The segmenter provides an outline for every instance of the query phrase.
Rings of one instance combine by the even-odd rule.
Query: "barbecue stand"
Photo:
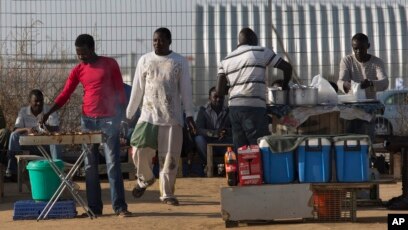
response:
[[[87,154],[92,153],[88,145],[91,144],[98,144],[103,142],[102,133],[80,133],[82,134],[40,135],[33,135],[21,136],[19,141],[21,145],[28,145],[37,146],[42,155],[47,159],[53,169],[61,179],[61,184],[40,214],[37,219],[38,222],[41,218],[45,219],[65,189],[66,187],[70,191],[76,201],[80,204],[91,219],[96,218],[96,216],[88,206],[87,204],[78,193],[78,189],[73,186],[72,178],[82,164]],[[83,147],[82,152],[66,176],[63,171],[58,168],[44,147],[44,145],[52,145],[50,144],[65,145],[81,144]]]

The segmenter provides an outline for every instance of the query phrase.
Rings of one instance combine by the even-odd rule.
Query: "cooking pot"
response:
[[[287,91],[284,91],[280,89],[282,88],[274,87],[268,87],[268,103],[273,104],[287,104]]]
[[[303,87],[301,88],[291,88],[289,94],[289,103],[292,105],[316,105],[318,102],[318,89],[314,87]]]

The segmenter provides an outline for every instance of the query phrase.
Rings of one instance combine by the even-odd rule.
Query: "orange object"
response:
[[[329,191],[314,191],[313,198],[315,209],[317,211],[318,217],[319,219],[324,220],[333,220],[340,219],[341,217],[341,205],[344,195],[345,195],[343,191],[333,190]]]

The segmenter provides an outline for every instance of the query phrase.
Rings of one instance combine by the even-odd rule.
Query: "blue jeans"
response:
[[[266,112],[266,108],[258,107],[236,106],[230,106],[229,109],[229,117],[231,122],[232,128],[233,138],[233,142],[235,150],[242,146],[249,145],[257,145],[257,139],[264,136],[269,135],[268,126],[268,121]]]
[[[29,151],[31,155],[32,154],[43,156],[36,146],[20,146],[19,139],[20,141],[20,136],[22,136],[23,135],[19,133],[14,131],[10,135],[8,150],[8,160],[7,171],[11,172],[12,173],[16,173],[16,160],[15,155],[20,152],[24,150]],[[45,149],[51,153],[52,160],[53,159],[60,159],[62,149],[62,145],[48,145],[50,146],[45,146],[46,148]]]
[[[112,206],[115,213],[119,213],[120,211],[127,210],[127,205],[125,201],[124,184],[121,171],[120,152],[119,133],[120,123],[119,119],[114,117],[108,118],[90,118],[82,115],[81,120],[81,126],[83,131],[94,131],[99,130],[103,132],[106,139],[104,143],[102,143],[105,157],[108,177],[110,187]],[[102,214],[103,206],[101,195],[101,190],[98,167],[99,161],[99,144],[93,144],[91,150],[92,152],[88,154],[85,158],[86,186],[86,191],[89,208],[96,214]]]
[[[232,141],[230,137],[225,137],[221,140],[218,140],[218,138],[214,138],[206,137],[201,135],[197,135],[194,139],[195,139],[195,143],[201,160],[205,165],[207,162],[207,143],[232,143]],[[223,156],[223,154],[227,151],[226,147],[214,147],[213,150],[213,155],[216,156]]]

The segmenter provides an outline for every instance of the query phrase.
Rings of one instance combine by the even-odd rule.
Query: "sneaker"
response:
[[[179,206],[179,201],[175,198],[165,198],[162,202],[165,204],[176,206]]]
[[[77,218],[90,218],[90,215],[89,217],[88,213],[85,212],[79,215],[77,215]],[[102,216],[102,213],[96,213],[94,212],[96,218]]]
[[[132,191],[132,194],[134,198],[141,198],[139,197],[143,196],[144,192],[145,192],[146,188],[141,188],[137,182],[136,184]]]
[[[123,210],[115,214],[119,217],[131,217],[133,215],[130,211],[126,210]]]
[[[132,191],[132,194],[134,198],[141,198],[139,197],[143,196],[144,192],[146,191],[147,187],[144,188],[140,187],[139,183],[137,181],[136,184]],[[148,181],[147,182],[148,186],[150,186],[154,184],[155,180],[155,178],[152,179]]]

